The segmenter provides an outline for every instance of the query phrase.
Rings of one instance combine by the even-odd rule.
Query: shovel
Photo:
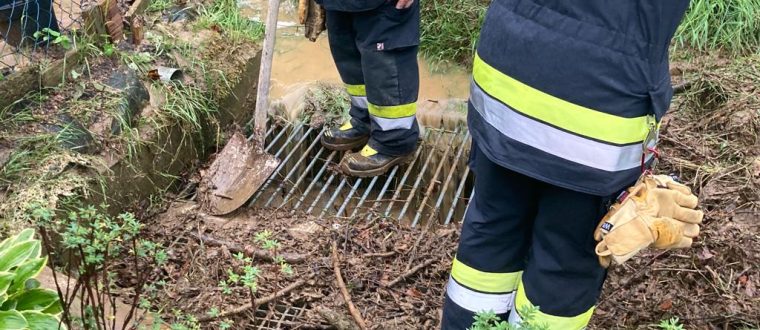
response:
[[[257,98],[254,119],[254,128],[253,141],[247,139],[239,132],[235,132],[223,149],[216,157],[207,171],[203,174],[198,190],[198,198],[202,209],[212,215],[223,215],[232,212],[240,207],[257,191],[279,166],[280,160],[265,151],[264,142],[269,99],[270,80],[280,0],[269,0],[268,11],[259,77],[257,88]]]

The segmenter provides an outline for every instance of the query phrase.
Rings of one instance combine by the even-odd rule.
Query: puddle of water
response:
[[[271,95],[272,99],[277,99],[286,94],[296,86],[317,81],[335,83],[341,83],[337,70],[331,56],[326,34],[328,31],[322,34],[316,42],[312,42],[303,37],[303,30],[297,26],[296,10],[292,1],[283,1],[280,11],[278,26],[278,34],[272,72],[272,86]],[[444,73],[433,72],[430,67],[424,60],[420,60],[420,89],[419,100],[440,100],[454,98],[467,98],[469,89],[469,75],[463,69],[451,69]],[[243,0],[240,4],[241,11],[245,16],[255,20],[261,20],[264,15],[267,6],[265,0]]]

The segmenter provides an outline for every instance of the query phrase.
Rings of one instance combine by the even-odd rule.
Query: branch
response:
[[[334,240],[332,243],[332,260],[334,271],[338,285],[345,301],[348,307],[350,313],[361,330],[366,330],[367,328],[366,324],[364,320],[359,312],[356,308],[352,301],[340,271],[339,263],[339,259],[337,249],[337,244]]]
[[[285,295],[291,291],[298,288],[306,283],[313,276],[307,276],[309,277],[294,282],[288,286],[277,292],[261,299],[256,300],[258,306],[269,303],[270,302]],[[254,307],[251,303],[246,304],[231,310],[223,312],[215,316],[207,316],[199,318],[199,322],[207,322],[212,321],[219,318],[222,318],[242,313]]]
[[[264,260],[271,262],[275,262],[275,256],[265,251],[255,250],[249,246],[243,247],[235,243],[218,239],[202,234],[190,233],[190,235],[205,244],[211,246],[223,246],[235,253],[242,253],[247,256]],[[278,254],[288,263],[293,264],[303,262],[307,257],[307,255],[287,253]]]
[[[402,281],[406,278],[414,274],[420,270],[430,265],[436,261],[433,259],[429,259],[406,272],[387,284],[383,285],[387,288],[389,288],[397,284]]]

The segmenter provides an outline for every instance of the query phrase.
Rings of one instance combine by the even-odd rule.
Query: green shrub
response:
[[[34,238],[34,229],[26,229],[18,234],[4,240],[0,245],[0,303],[0,329],[9,330],[15,329],[34,330],[58,329],[60,322],[59,316],[62,311],[58,293],[52,290],[40,288],[40,282],[35,279],[45,266],[47,262],[47,257],[41,257],[42,246],[40,241]],[[61,324],[60,329],[67,328]]]

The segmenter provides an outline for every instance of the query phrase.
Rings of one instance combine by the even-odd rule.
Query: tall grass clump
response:
[[[264,27],[262,23],[253,21],[244,16],[238,7],[236,0],[213,0],[211,5],[205,5],[201,8],[198,23],[199,27],[205,29],[210,28],[215,29],[219,29],[235,42],[241,39],[246,39],[254,41],[258,41],[262,38],[264,31]]]
[[[734,53],[760,53],[760,0],[691,0],[689,9],[676,33],[675,40],[678,46],[690,46],[700,50],[708,50],[719,49]]]
[[[470,66],[474,53],[483,19],[490,0],[429,0],[421,2],[421,37],[420,52],[433,63],[440,64],[459,64]]]

